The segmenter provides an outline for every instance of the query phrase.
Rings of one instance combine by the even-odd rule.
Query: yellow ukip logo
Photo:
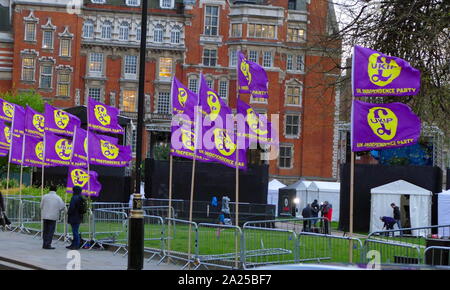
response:
[[[65,112],[61,110],[55,110],[54,113],[54,119],[57,126],[61,129],[65,129],[67,126],[69,122],[69,117],[66,112]]]
[[[113,144],[109,142],[104,140],[100,140],[101,150],[103,155],[107,158],[111,160],[115,159],[118,157],[119,153],[119,148]]]
[[[221,105],[219,99],[219,98],[214,92],[210,91],[208,91],[207,96],[207,102],[211,112],[210,112],[209,116],[211,121],[215,121],[219,115],[219,114],[221,110]]]
[[[61,138],[63,139],[59,139],[55,144],[55,150],[59,158],[66,161],[69,160],[70,160],[72,151],[72,145],[67,139]]]
[[[214,136],[214,140],[216,148],[223,156],[228,156],[232,155],[235,151],[237,146],[233,142],[228,133],[227,133],[225,129],[221,129],[217,128],[213,130]]]
[[[89,175],[84,170],[78,169],[73,169],[71,173],[72,182],[74,186],[79,186],[83,188],[89,180]]]
[[[7,142],[10,143],[11,143],[11,133],[10,128],[5,126],[4,130],[4,134]]]
[[[252,131],[259,135],[266,135],[268,134],[268,130],[264,130],[263,128],[265,127],[263,122],[258,117],[253,109],[254,108],[250,108],[248,109],[247,110],[247,115],[246,119],[247,123]]]
[[[370,55],[368,61],[368,74],[371,82],[376,85],[383,87],[391,83],[400,75],[401,71],[401,67],[397,64],[395,60],[390,60],[388,64],[386,57],[382,57],[379,53],[375,53]]]
[[[34,114],[33,117],[32,121],[33,125],[39,132],[43,133],[44,131],[44,116],[39,114]]]
[[[179,104],[183,107],[185,107],[185,104],[187,100],[188,96],[188,95],[185,89],[183,88],[179,88],[178,91],[178,98]]]
[[[14,106],[6,102],[3,102],[3,113],[8,117],[13,118],[14,114]]]
[[[43,161],[44,157],[44,144],[42,140],[41,142],[37,143],[36,147],[35,148],[35,153],[38,158],[42,161]]]
[[[193,151],[194,151],[195,134],[192,131],[183,129],[181,127],[182,138],[182,142],[185,148],[190,150]]]
[[[391,140],[396,136],[398,124],[398,119],[394,112],[388,108],[382,107],[374,107],[369,110],[367,117],[368,123],[372,130],[377,136],[383,140],[387,141]]]
[[[247,62],[245,58],[241,61],[240,65],[240,69],[242,73],[248,82],[249,86],[252,81],[252,74],[250,72],[250,66]]]
[[[105,126],[110,124],[111,120],[111,118],[108,114],[107,110],[104,106],[100,105],[96,105],[94,108],[94,111],[96,119],[103,125]]]

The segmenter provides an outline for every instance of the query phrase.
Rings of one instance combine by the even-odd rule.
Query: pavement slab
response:
[[[33,236],[24,233],[6,232],[0,231],[0,257],[18,261],[41,268],[51,270],[66,270],[68,266],[73,265],[73,256],[68,256],[69,250],[65,248],[67,244],[60,241],[53,241],[54,250],[48,250],[42,249],[42,240],[38,237],[33,238]],[[94,250],[79,249],[81,261],[80,266],[81,270],[127,270],[127,256],[123,256],[119,254],[114,255],[113,252],[106,250]],[[144,270],[180,270],[180,265],[162,263],[158,265],[156,261],[144,262]]]

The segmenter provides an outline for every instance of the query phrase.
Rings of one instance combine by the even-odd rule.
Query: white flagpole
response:
[[[349,231],[348,235],[350,239],[349,242],[349,263],[352,263],[353,253],[353,243],[351,239],[353,235],[353,214],[354,192],[355,160],[355,154],[352,149],[353,141],[353,131],[354,119],[353,121],[354,114],[353,110],[354,110],[353,102],[354,96],[354,77],[353,72],[354,74],[355,60],[355,49],[353,49],[352,60],[352,72],[351,76],[352,92],[352,98],[351,121],[351,140],[350,144],[351,148],[351,153],[350,176],[350,187],[349,208],[350,206],[349,213]]]

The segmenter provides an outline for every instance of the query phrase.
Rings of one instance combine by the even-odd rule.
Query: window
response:
[[[110,21],[106,21],[102,24],[101,31],[101,38],[104,39],[111,39],[112,26]]]
[[[122,22],[119,27],[119,40],[123,41],[127,41],[129,38],[129,24],[126,22]]]
[[[241,37],[242,35],[242,24],[231,24],[231,36],[234,37]]]
[[[256,38],[275,39],[275,27],[274,25],[256,24],[248,24],[248,37]]]
[[[172,58],[163,58],[162,56],[159,60],[159,77],[163,79],[166,78],[168,78],[167,79],[172,77],[172,65],[173,61]]]
[[[158,97],[157,112],[160,114],[170,114],[170,93],[168,92],[159,92]]]
[[[50,65],[46,64],[41,66],[40,79],[40,83],[39,87],[44,89],[48,89],[52,88],[52,83],[53,67]]]
[[[137,56],[130,55],[126,55],[125,57],[124,66],[124,74],[126,79],[135,79],[137,75]]]
[[[188,88],[189,90],[195,93],[198,93],[198,78],[196,77],[191,77],[190,79],[189,77]]]
[[[137,41],[141,41],[141,32],[142,34],[141,28],[139,25],[136,29],[136,39]]]
[[[25,24],[25,41],[36,41],[36,25],[35,23],[27,22]]]
[[[272,67],[273,65],[273,61],[272,52],[268,51],[265,51],[263,55],[263,67]]]
[[[285,124],[285,133],[286,137],[297,137],[299,133],[299,128],[300,116],[298,115],[286,115]]]
[[[123,110],[126,112],[136,112],[136,100],[137,94],[135,90],[124,90],[123,93],[123,100],[122,98],[123,106]]]
[[[98,101],[100,102],[101,100],[101,88],[89,88],[88,93],[88,97],[92,98],[93,100]]]
[[[289,28],[288,27],[287,40],[287,41],[294,42],[299,42],[304,40],[304,31],[303,29]]]
[[[287,168],[287,169],[292,167],[292,146],[288,145],[280,145],[279,165],[280,168]]]
[[[291,10],[295,10],[296,8],[296,0],[289,0],[288,3],[288,9]]]
[[[154,33],[154,42],[161,43],[163,42],[163,37],[164,33],[163,26],[159,24],[155,26]]]
[[[172,29],[171,34],[170,42],[173,44],[178,44],[180,43],[181,35],[181,31],[180,27],[176,26]]]
[[[228,98],[228,81],[224,80],[220,80],[222,81],[219,81],[219,87],[218,94],[222,99],[227,100]]]
[[[286,68],[287,70],[291,70],[295,69],[293,67],[293,55],[287,55]]]
[[[70,57],[71,55],[71,39],[61,39],[60,42],[60,56],[63,57]]]
[[[34,81],[35,79],[34,74],[35,76],[35,59],[32,57],[24,57],[22,61],[22,80],[25,81]]]
[[[95,74],[99,75],[103,74],[103,53],[92,53],[90,54],[89,65],[89,72]]]
[[[302,100],[301,96],[302,92],[302,88],[300,87],[291,86],[287,86],[286,99],[286,104],[288,105],[292,105],[301,106],[301,100]]]
[[[134,155],[136,152],[136,147],[137,141],[136,143],[137,137],[137,131],[134,127],[132,130],[131,146],[132,152]]]
[[[208,86],[210,89],[214,89],[214,80],[210,79],[207,79],[206,82]]]
[[[238,62],[237,50],[236,49],[232,49],[231,51],[230,49],[229,59],[229,63],[230,67],[236,67]]]
[[[259,63],[259,61],[258,52],[254,50],[250,50],[249,53],[248,60],[253,62],[255,63]]]
[[[105,3],[105,0],[91,0],[93,4],[94,3],[97,4],[101,4]]]
[[[43,32],[42,48],[45,49],[52,49],[53,47],[53,31],[45,30]]]
[[[217,6],[206,6],[205,9],[205,24],[204,31],[205,35],[211,36],[215,36],[218,35],[218,25],[219,11],[219,7]]]
[[[216,66],[217,54],[217,50],[215,49],[204,49],[203,58],[203,65],[206,66]]]
[[[296,59],[296,70],[299,71],[304,71],[304,55],[298,55]]]
[[[163,8],[168,9],[172,9],[174,6],[174,0],[160,0],[160,7]]]
[[[83,37],[86,38],[93,38],[94,34],[94,23],[91,21],[89,20],[85,22],[83,26]]]
[[[140,1],[138,0],[126,0],[126,5],[129,6],[140,6]]]
[[[60,72],[58,75],[57,94],[58,96],[65,97],[69,97],[70,87],[70,73],[66,72]]]

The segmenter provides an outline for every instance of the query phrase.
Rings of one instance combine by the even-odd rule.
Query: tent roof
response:
[[[394,182],[393,182],[377,187],[371,189],[371,194],[395,194],[399,195],[403,194],[414,195],[432,195],[432,192],[428,190],[403,180],[398,180]]]
[[[325,191],[340,192],[340,183],[338,182],[330,182],[318,181],[314,181],[309,185],[308,190],[316,190]]]
[[[442,192],[438,194],[440,195],[450,195],[450,189],[448,190],[445,191],[445,190]]]
[[[312,182],[313,181],[306,181],[301,179],[296,182],[288,186],[282,188],[285,189],[291,189],[302,190],[306,190],[308,187]]]
[[[287,186],[278,180],[277,179],[273,179],[273,180],[269,182],[268,187],[269,190],[276,190],[280,188]]]

